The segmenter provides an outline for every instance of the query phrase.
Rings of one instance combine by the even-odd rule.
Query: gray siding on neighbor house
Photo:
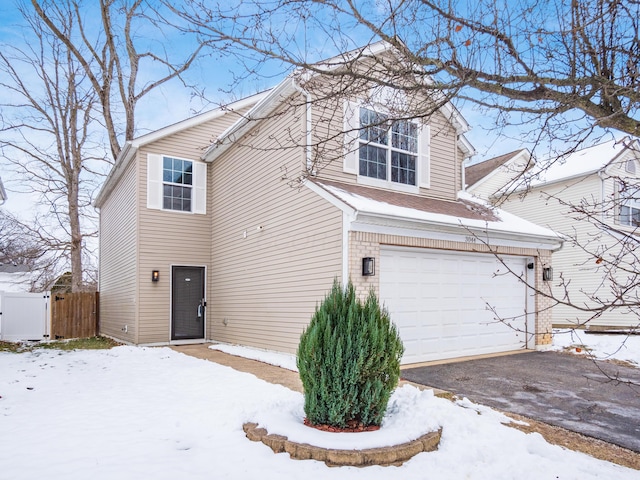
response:
[[[137,246],[137,171],[135,162],[131,162],[123,174],[117,185],[102,205],[100,211],[100,254],[99,277],[100,303],[100,333],[118,338],[132,343],[136,343],[137,303],[137,263],[138,259]],[[127,332],[123,331],[126,325]]]
[[[571,212],[570,205],[578,205],[585,200],[593,204],[601,202],[602,182],[596,173],[587,176],[556,183],[533,189],[522,199],[513,194],[503,206],[507,210],[537,224],[548,227],[578,241],[578,245],[571,240],[565,241],[563,248],[553,254],[553,264],[554,272],[553,291],[556,298],[564,299],[567,291],[573,304],[581,306],[597,306],[588,296],[595,295],[603,299],[611,298],[610,281],[606,279],[604,270],[595,262],[596,258],[583,250],[580,245],[585,246],[594,252],[608,245],[607,255],[615,255],[619,250],[616,245],[617,241],[610,236],[603,235],[593,222],[575,219],[581,216]],[[592,315],[567,305],[558,304],[553,307],[554,325],[580,325]],[[620,311],[609,311],[603,313],[600,317],[589,322],[589,326],[621,326],[638,323],[637,317],[632,319],[627,315],[621,315]],[[605,185],[605,195],[614,195],[614,180],[606,180]],[[606,222],[613,223],[616,219],[604,217]],[[561,286],[562,278],[568,286]]]
[[[210,191],[212,224],[210,237],[211,263],[209,278],[209,313],[208,336],[214,340],[294,353],[303,328],[307,325],[316,306],[330,288],[334,277],[342,277],[342,213],[305,187],[293,186],[283,179],[285,172],[294,178],[305,165],[304,148],[277,148],[289,144],[292,135],[297,142],[301,141],[304,118],[301,112],[286,111],[273,116],[253,130],[249,136],[212,163]]]
[[[454,129],[441,112],[435,112],[429,121],[430,131],[430,188],[420,188],[419,195],[448,200],[455,200],[458,192],[461,188],[461,166],[462,156],[457,146],[457,135]],[[317,146],[315,150],[319,168],[318,174],[319,178],[340,182],[357,183],[357,175],[343,172],[344,141],[342,133],[344,129],[344,113],[343,99],[337,98],[323,103],[315,103],[312,108],[314,135],[313,143]]]

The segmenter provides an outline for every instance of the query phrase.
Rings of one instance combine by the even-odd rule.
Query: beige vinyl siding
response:
[[[357,183],[357,176],[343,171],[344,140],[342,133],[344,129],[343,100],[339,97],[331,101],[314,103],[312,110],[314,157],[319,178],[334,181],[353,183]],[[456,142],[457,135],[452,126],[440,112],[435,112],[430,120],[430,188],[420,188],[420,195],[450,200],[455,200],[460,184],[460,166],[462,156],[457,156],[458,148]]]
[[[139,272],[138,276],[139,288],[139,326],[138,343],[166,343],[170,341],[171,303],[171,266],[188,265],[210,267],[210,233],[211,227],[210,204],[207,205],[207,215],[202,215],[183,212],[148,209],[146,205],[147,193],[147,153],[172,156],[197,161],[211,141],[238,118],[236,114],[229,114],[167,137],[147,145],[139,150],[137,159],[140,170],[138,186],[140,192],[138,207],[140,211],[139,232]],[[160,282],[151,282],[151,274],[153,270],[160,270]]]
[[[286,111],[260,124],[245,141],[232,148],[212,163],[210,191],[212,223],[211,234],[211,268],[209,272],[208,336],[214,340],[294,353],[303,328],[307,325],[316,306],[330,288],[334,277],[340,277],[342,269],[342,213],[305,187],[292,186],[282,177],[285,173],[296,176],[305,164],[304,148],[275,149],[280,145],[300,144],[304,118],[301,112]],[[258,148],[246,145],[249,141]]]
[[[589,294],[605,299],[610,298],[609,282],[604,277],[605,273],[595,262],[595,258],[584,251],[571,240],[575,238],[579,243],[593,251],[606,245],[613,246],[614,238],[604,235],[589,221],[576,221],[577,214],[570,212],[569,204],[579,205],[585,198],[592,205],[600,202],[602,182],[596,173],[588,176],[542,187],[530,191],[522,201],[514,195],[502,206],[507,210],[540,225],[549,227],[569,237],[561,250],[553,254],[553,264],[554,272],[553,291],[556,298],[564,298],[567,291],[573,304],[584,306],[595,305],[589,298]],[[554,325],[578,325],[586,321],[592,315],[569,306],[557,305],[553,307]],[[613,326],[628,323],[629,318],[616,312],[606,312],[600,317],[589,322],[589,326]],[[557,199],[549,198],[549,195],[563,198],[564,206]],[[613,192],[611,183],[606,192]],[[561,286],[562,278],[568,286]]]
[[[137,271],[137,190],[137,175],[135,162],[131,162],[122,176],[117,186],[103,204],[100,210],[100,255],[99,278],[100,302],[100,333],[106,335],[134,343],[136,339],[137,312],[136,307],[137,285],[136,279]],[[122,330],[126,327],[127,333]]]

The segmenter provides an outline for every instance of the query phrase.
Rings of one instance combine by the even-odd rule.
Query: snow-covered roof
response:
[[[468,232],[485,239],[488,235],[493,239],[500,238],[540,244],[542,248],[556,249],[560,247],[563,241],[561,236],[552,230],[532,223],[505,211],[491,206],[464,192],[460,192],[457,201],[448,201],[408,195],[353,185],[341,184],[325,181],[315,181],[314,183],[331,194],[353,210],[355,217],[377,217],[381,219],[404,221],[408,224],[420,224],[434,231],[449,231]]]
[[[537,168],[532,171],[530,186],[534,187],[559,181],[584,176],[602,171],[608,166],[626,150],[633,147],[640,154],[640,146],[637,139],[626,137],[621,139],[615,139],[590,147],[576,151],[564,156],[551,158],[538,162]]]

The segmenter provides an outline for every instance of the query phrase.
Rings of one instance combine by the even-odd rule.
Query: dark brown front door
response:
[[[171,339],[175,340],[204,338],[205,324],[205,267],[175,266],[172,269],[172,316]]]

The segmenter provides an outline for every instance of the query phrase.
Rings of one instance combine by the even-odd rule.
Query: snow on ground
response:
[[[401,467],[330,468],[317,461],[292,461],[287,454],[274,454],[267,446],[247,440],[241,428],[245,421],[257,421],[275,431],[313,441],[331,434],[301,428],[303,395],[223,366],[183,355],[170,349],[121,346],[110,350],[61,352],[43,349],[21,354],[0,353],[0,478],[9,480],[134,479],[300,479],[427,479],[610,479],[638,479],[640,473],[546,443],[539,434],[525,434],[502,424],[507,419],[493,410],[464,401],[453,403],[406,385],[394,394],[382,429],[373,435],[342,434],[343,439],[329,442],[361,446],[386,443],[399,436],[413,436],[441,425],[444,429],[439,451],[419,454]]]
[[[590,355],[594,358],[604,360],[620,360],[629,362],[634,364],[640,366],[640,335],[588,333],[582,330],[563,329],[554,331],[553,350],[568,351],[575,354],[586,355]]]
[[[213,344],[208,348],[215,350],[242,357],[259,361],[280,367],[296,372],[298,371],[296,363],[296,357],[295,355],[271,351],[252,348],[238,345],[220,344]]]

